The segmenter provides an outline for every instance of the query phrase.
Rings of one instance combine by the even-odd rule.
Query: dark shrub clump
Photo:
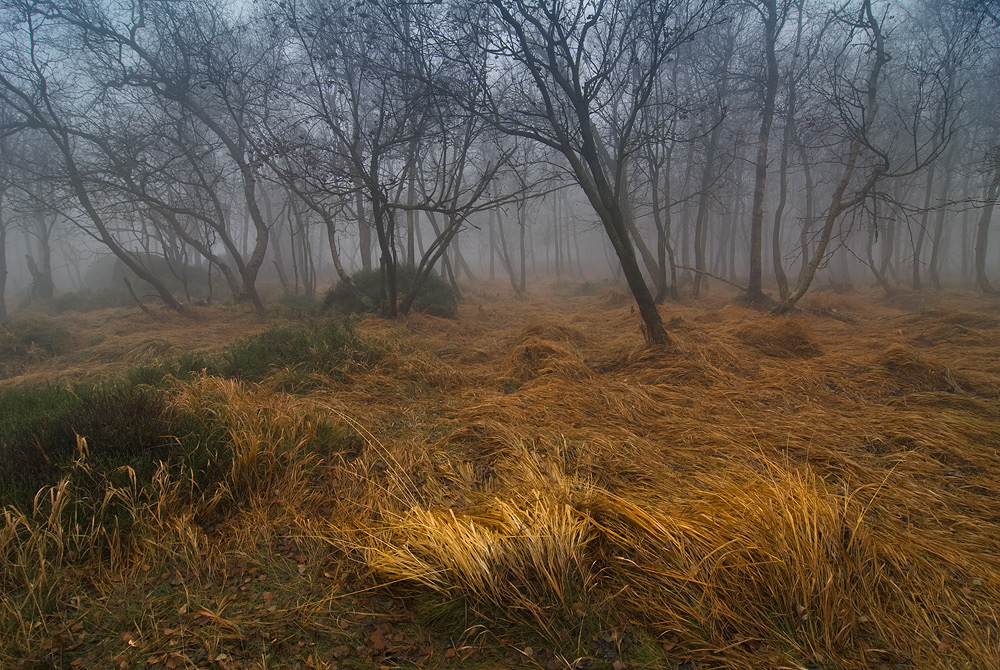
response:
[[[27,503],[41,486],[52,483],[79,457],[77,436],[86,439],[88,460],[97,471],[113,471],[124,465],[132,467],[139,477],[150,477],[157,461],[167,458],[172,444],[163,396],[149,387],[110,383],[96,386],[71,389],[51,386],[3,389],[0,393],[0,503]]]
[[[323,304],[323,310],[334,309],[345,314],[375,312],[381,309],[380,299],[381,273],[378,269],[359,271],[350,278],[355,291],[340,281],[327,292]],[[458,315],[458,306],[455,294],[448,282],[433,272],[426,278],[413,304],[413,309],[422,313],[443,318],[455,319]],[[402,264],[396,269],[400,298],[408,292],[416,276],[416,267]]]

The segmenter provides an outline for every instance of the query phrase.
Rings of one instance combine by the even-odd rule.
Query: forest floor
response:
[[[162,390],[172,411],[213,417],[233,453],[221,481],[193,493],[194,473],[164,466],[147,486],[111,488],[105,498],[125,505],[128,523],[98,528],[74,512],[74,478],[85,462],[27,509],[8,508],[0,520],[0,667],[23,668],[615,668],[1000,668],[1000,298],[958,291],[843,294],[814,291],[795,315],[779,318],[753,311],[718,293],[661,306],[675,344],[664,350],[645,349],[638,316],[621,289],[564,283],[516,301],[499,283],[469,286],[457,321],[415,315],[393,322],[367,316],[349,327],[371,354],[350,359],[335,376],[280,365],[259,384],[202,373],[171,382]],[[235,338],[298,322],[294,313],[262,318],[243,307],[195,308],[190,316],[119,309],[52,317],[72,328],[73,346],[65,354],[28,359],[0,388],[92,382],[122,375],[137,365],[197,350],[217,352]]]

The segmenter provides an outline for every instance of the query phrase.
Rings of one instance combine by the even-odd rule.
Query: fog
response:
[[[1000,244],[991,233],[1000,183],[1000,24],[995,0],[916,0],[912,2],[772,0],[725,3],[691,0],[668,5],[629,0],[606,3],[543,1],[532,6],[501,0],[332,2],[309,0],[223,4],[198,0],[131,3],[85,0],[71,5],[4,2],[0,57],[0,290],[0,317],[30,303],[79,293],[130,292],[179,310],[196,301],[249,302],[262,309],[262,287],[310,297],[364,269],[382,273],[381,312],[389,318],[408,311],[424,277],[436,272],[458,286],[465,279],[498,278],[520,294],[542,278],[618,282],[634,297],[651,343],[664,331],[654,304],[731,284],[751,303],[782,314],[814,287],[935,290],[950,287],[992,292],[1000,271]],[[395,268],[417,266],[415,282],[401,286]]]

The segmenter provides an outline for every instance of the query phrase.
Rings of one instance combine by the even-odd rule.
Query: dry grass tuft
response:
[[[626,293],[614,288],[610,288],[603,291],[600,295],[600,302],[606,307],[618,307],[629,304],[630,299]]]
[[[738,329],[735,334],[742,341],[768,356],[779,358],[810,358],[820,355],[822,351],[810,328],[799,320],[786,317],[762,318],[757,322]]]
[[[586,547],[593,538],[593,529],[584,517],[569,505],[536,495],[528,498],[495,499],[475,511],[456,515],[454,510],[425,510],[416,508],[388,521],[386,531],[374,535],[365,550],[365,559],[380,579],[390,582],[404,581],[425,587],[436,593],[445,601],[464,600],[482,616],[491,618],[497,616],[528,622],[551,640],[558,640],[558,631],[552,627],[554,615],[572,616],[571,606],[585,598],[592,580]]]
[[[522,382],[546,375],[554,375],[569,379],[585,378],[591,375],[590,369],[575,351],[573,345],[568,343],[564,346],[555,342],[543,339],[534,335],[528,335],[521,338],[508,350],[506,364],[511,378]]]
[[[922,355],[908,345],[896,344],[886,349],[877,359],[877,363],[896,375],[902,381],[922,391],[944,391],[959,392],[964,389],[963,379],[933,356]]]
[[[940,307],[921,310],[907,319],[909,323],[922,324],[931,321],[967,328],[980,329],[992,329],[1000,327],[1000,318],[980,312],[963,311]]]
[[[868,308],[864,301],[857,295],[849,295],[839,294],[827,291],[809,293],[799,304],[805,310],[816,313],[825,313],[834,312],[844,314],[858,315],[867,312]]]
[[[550,321],[541,321],[527,325],[519,331],[518,341],[522,342],[532,337],[542,340],[564,343],[578,347],[589,345],[587,337],[580,329],[567,324]]]

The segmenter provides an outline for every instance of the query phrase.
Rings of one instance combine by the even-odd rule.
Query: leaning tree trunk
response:
[[[877,114],[878,107],[877,100],[878,85],[882,67],[890,59],[884,48],[884,40],[879,22],[875,17],[869,0],[864,0],[865,26],[871,29],[875,59],[866,84],[866,115],[863,123],[851,143],[843,173],[833,193],[816,248],[808,264],[804,266],[795,289],[772,310],[775,314],[784,314],[791,310],[809,289],[816,272],[826,255],[827,248],[831,239],[835,223],[842,213],[861,203],[888,168],[885,157],[880,165],[875,166],[868,178],[855,195],[845,201],[845,192],[852,178],[860,155]]]
[[[867,249],[866,247],[868,265],[878,283],[886,293],[887,295],[891,295],[893,291],[891,286],[883,273],[880,269],[874,258],[874,245],[876,236],[877,226],[873,223],[868,236]]]
[[[912,289],[921,291],[922,285],[920,267],[922,253],[927,231],[927,225],[929,217],[929,213],[936,163],[931,163],[928,169],[925,187],[923,209],[916,240],[914,244],[914,248],[912,264]]]
[[[514,268],[507,242],[503,223],[503,219],[498,212],[496,218],[498,233],[497,247],[494,251],[499,258],[509,280],[516,297],[520,298],[523,294]]]

